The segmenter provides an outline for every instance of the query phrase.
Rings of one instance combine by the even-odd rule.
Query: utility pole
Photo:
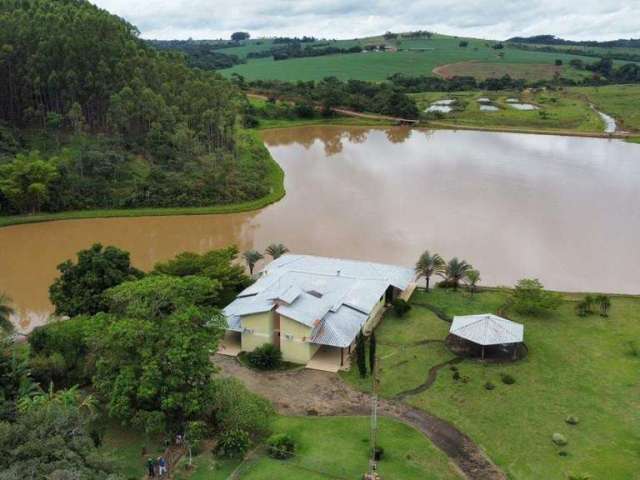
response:
[[[377,444],[378,420],[377,416],[378,404],[378,390],[379,382],[377,373],[379,362],[376,357],[373,368],[371,371],[372,379],[371,413],[370,438],[370,443],[371,449],[369,462],[368,473],[364,475],[364,480],[381,480],[381,478],[377,472],[377,462],[376,458]]]

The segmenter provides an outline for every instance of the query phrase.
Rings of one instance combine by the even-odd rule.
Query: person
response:
[[[148,476],[151,478],[155,477],[155,475],[154,462],[152,458],[148,458],[146,463],[147,465],[148,472]]]
[[[159,475],[162,477],[166,472],[167,474],[167,469],[166,462],[163,456],[158,457]]]

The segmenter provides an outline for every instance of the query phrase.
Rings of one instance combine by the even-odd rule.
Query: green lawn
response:
[[[164,450],[161,440],[153,438],[146,442],[144,434],[128,428],[121,427],[117,423],[113,422],[108,425],[101,449],[110,456],[118,472],[128,480],[139,480],[146,472],[146,468],[145,464],[148,456],[158,457]],[[147,445],[147,455],[142,455],[143,447]]]
[[[416,75],[431,75],[434,68],[442,65],[467,61],[484,62],[492,64],[536,64],[551,65],[559,58],[565,62],[563,76],[579,77],[582,73],[566,66],[571,58],[581,58],[587,62],[595,61],[587,57],[577,57],[572,55],[540,52],[532,52],[509,48],[498,51],[490,47],[497,42],[478,39],[467,39],[469,46],[465,48],[459,47],[460,38],[437,35],[430,39],[403,39],[386,41],[380,37],[361,39],[357,42],[362,45],[385,43],[400,50],[396,52],[372,52],[300,58],[275,62],[271,57],[260,59],[249,59],[246,64],[237,65],[232,68],[219,71],[227,77],[236,72],[249,80],[268,79],[289,81],[304,80],[320,80],[328,76],[335,76],[343,80],[354,79],[376,81],[382,81],[394,73],[402,73]],[[500,53],[505,54],[501,59]]]
[[[244,464],[241,468],[241,480],[293,480],[358,479],[366,471],[368,464],[369,440],[369,419],[365,417],[279,417],[275,423],[274,431],[288,433],[297,441],[296,457],[285,461],[275,460],[263,455],[258,460]],[[379,471],[384,480],[438,480],[459,479],[444,453],[435,448],[421,433],[401,423],[382,417],[379,424],[379,443],[384,449],[384,457],[379,464]]]
[[[528,92],[523,93],[506,91],[492,92],[471,91],[450,93],[442,92],[427,92],[413,95],[421,111],[426,110],[432,102],[444,99],[457,99],[457,105],[453,111],[444,115],[436,122],[454,126],[504,128],[518,128],[561,132],[602,133],[604,129],[604,123],[582,98],[562,92],[543,91],[534,93]],[[509,98],[517,98],[525,102],[538,106],[540,110],[528,111],[520,111],[513,108],[505,101]],[[477,99],[483,97],[490,98],[499,109],[495,112],[481,111]]]
[[[240,463],[240,460],[218,458],[214,456],[210,449],[205,449],[203,452],[193,458],[192,468],[188,469],[188,457],[184,456],[180,461],[174,471],[174,480],[226,480],[229,476],[237,467]]]
[[[575,94],[580,97],[585,97],[595,105],[600,110],[614,117],[618,123],[621,129],[633,132],[640,132],[640,85],[610,85],[612,86],[594,87],[577,87],[569,89],[571,93]]]
[[[575,296],[565,296],[565,304],[548,318],[512,317],[525,325],[525,341],[529,349],[529,357],[515,364],[492,365],[468,360],[458,364],[460,374],[468,379],[467,383],[453,380],[451,371],[446,366],[428,391],[406,399],[414,406],[425,409],[451,421],[480,444],[511,479],[533,479],[565,480],[569,474],[590,474],[590,478],[635,479],[640,468],[640,358],[632,356],[627,342],[633,338],[640,343],[640,298],[614,297],[610,318],[603,318],[597,315],[581,318],[574,313]],[[416,304],[432,304],[450,315],[489,312],[495,312],[504,300],[505,293],[493,291],[474,295],[437,290],[429,294],[418,292],[413,297],[414,308],[406,318],[400,320],[389,313],[377,331],[382,394],[389,397],[423,383],[429,367],[454,357],[442,344],[412,345],[419,340],[445,338],[449,325],[427,309]],[[568,436],[569,444],[563,450],[551,444],[551,436],[556,431]],[[360,380],[354,371],[343,376],[359,388],[368,389],[369,382]],[[501,383],[500,374],[504,372],[513,375],[517,382],[510,386]],[[563,421],[569,414],[580,418],[578,426],[569,426]],[[483,385],[489,381],[496,385],[496,390],[486,390]],[[559,450],[567,451],[567,456],[559,456]]]

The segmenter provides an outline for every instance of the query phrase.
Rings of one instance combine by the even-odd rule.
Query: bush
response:
[[[237,430],[241,430],[249,433],[251,437],[260,438],[270,434],[272,422],[275,412],[270,402],[263,398],[249,391],[239,380],[232,378],[214,379],[212,390],[211,405],[212,409],[211,416],[211,422],[218,432]]]
[[[237,429],[224,432],[220,435],[219,442],[217,446],[217,451],[220,456],[228,458],[242,458],[248,450],[250,445],[249,434],[243,430]]]
[[[559,433],[554,433],[552,436],[552,441],[555,445],[560,446],[565,446],[569,443],[565,436]]]
[[[392,305],[394,313],[398,317],[403,317],[410,311],[412,307],[409,303],[402,299],[395,299]]]
[[[381,461],[384,455],[384,448],[380,446],[376,446],[373,450],[373,456],[375,461]]]
[[[267,343],[257,348],[253,351],[247,354],[247,361],[254,367],[261,370],[272,370],[280,367],[282,360],[282,353],[276,346],[270,343]]]
[[[284,460],[294,456],[296,446],[292,437],[285,433],[271,435],[267,441],[268,454],[273,458]]]
[[[573,416],[568,416],[565,420],[566,423],[570,425],[576,425],[579,423],[579,419],[577,417]]]
[[[526,315],[543,315],[557,309],[562,302],[562,298],[558,293],[546,291],[541,283],[536,279],[522,279],[516,285],[512,296],[510,300],[512,306],[516,312]]]
[[[504,384],[511,385],[515,383],[516,383],[516,381],[514,377],[509,374],[505,373],[502,373],[501,375],[501,379]]]
[[[452,376],[453,380],[457,380],[456,381],[461,379],[461,375],[460,375],[459,371],[455,370]]]
[[[484,384],[484,388],[487,390],[491,390],[495,389],[495,385],[491,382],[489,381]]]
[[[634,357],[640,357],[640,347],[637,342],[633,341],[629,341],[628,343],[629,351],[630,355]]]

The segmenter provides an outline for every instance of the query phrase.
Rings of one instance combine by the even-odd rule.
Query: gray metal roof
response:
[[[519,343],[523,341],[524,328],[523,325],[492,314],[482,314],[478,315],[455,316],[450,329],[450,333],[480,345],[493,345],[502,344]]]
[[[312,342],[332,346],[349,346],[373,309],[390,285],[402,290],[406,289],[414,278],[413,269],[399,266],[322,257],[286,254],[267,265],[256,282],[239,294],[237,298],[224,309],[230,329],[240,329],[239,317],[271,310],[277,305],[277,312],[313,328]]]

